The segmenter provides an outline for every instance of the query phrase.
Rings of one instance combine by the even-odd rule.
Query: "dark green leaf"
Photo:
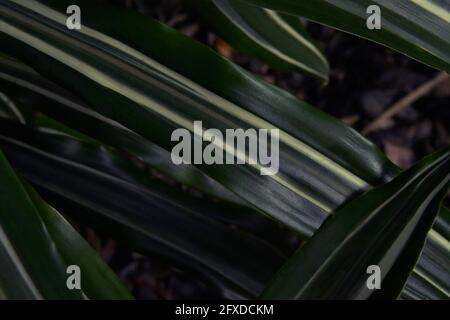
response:
[[[49,233],[55,243],[57,248],[67,265],[77,265],[81,271],[81,287],[85,295],[90,299],[109,299],[132,299],[131,295],[120,282],[112,270],[107,267],[100,257],[64,218],[55,210],[47,205],[30,186],[25,185],[28,194],[39,212],[41,217],[44,222]]]
[[[17,107],[11,99],[7,96],[4,93],[0,92],[0,117],[2,117],[16,120],[17,121],[24,123],[25,122],[23,117]]]
[[[247,4],[240,0],[194,0],[197,11],[204,20],[223,38],[235,48],[243,52],[254,56],[274,67],[283,70],[299,70],[324,81],[328,80],[329,67],[326,58],[315,45],[299,19],[290,15],[280,14],[274,11]]]
[[[385,45],[403,53],[415,59],[450,74],[450,6],[444,2],[438,2],[431,0],[323,0],[308,1],[288,0],[245,0],[245,1],[289,14],[298,15],[317,22],[366,38]],[[378,5],[381,11],[381,30],[372,30],[368,28],[366,22],[371,14],[367,14],[367,8],[372,5]]]
[[[450,147],[425,159],[390,182],[364,194],[337,210],[336,214],[325,222],[309,242],[294,255],[278,273],[262,296],[267,299],[358,299],[377,298],[392,299],[399,295],[422,250],[426,236],[437,214],[442,197],[446,194],[450,181]],[[377,290],[369,289],[366,282],[369,275],[365,272],[370,265],[380,266],[381,274],[381,289]]]
[[[150,19],[121,10],[115,10],[104,5],[99,6],[93,1],[79,1],[83,8],[90,8],[83,11],[84,26],[81,34],[73,31],[67,34],[64,15],[59,15],[45,7],[34,6],[31,11],[10,2],[0,8],[0,14],[11,21],[0,26],[8,35],[4,34],[5,49],[31,65],[41,73],[81,96],[100,113],[112,118],[170,151],[170,135],[173,129],[180,127],[179,119],[203,120],[206,127],[225,128],[242,127],[281,128],[280,164],[283,171],[274,177],[262,176],[247,166],[200,167],[206,173],[261,210],[309,237],[330,212],[354,194],[395,176],[399,172],[374,146],[344,125],[282,91],[257,79],[236,66],[214,54],[201,45]],[[39,23],[44,14],[57,20],[47,24]],[[64,10],[69,1],[49,1]],[[30,20],[25,13],[37,16],[38,20]],[[121,42],[108,38],[105,34],[115,37]],[[96,32],[88,27],[94,27],[103,33]],[[97,19],[104,14],[109,19]],[[445,230],[448,225],[444,224],[439,230]],[[132,45],[135,49],[126,46],[124,42]]]
[[[442,291],[438,289],[425,279],[416,273],[413,273],[409,278],[407,283],[404,288],[400,297],[398,298],[405,300],[449,300],[448,294],[446,294]]]
[[[169,152],[129,130],[118,123],[99,114],[85,106],[83,102],[73,95],[52,83],[44,79],[31,70],[22,65],[8,59],[0,58],[0,80],[6,91],[13,96],[20,106],[26,107],[28,112],[32,110],[44,113],[76,130],[71,130],[66,127],[62,130],[71,135],[76,136],[85,141],[94,142],[93,138],[103,143],[135,155],[157,170],[178,181],[214,197],[242,205],[246,203],[192,165],[178,166],[172,163]],[[36,117],[34,125],[40,127],[61,130],[56,123],[45,117]]]
[[[32,200],[18,178],[15,174],[1,151],[0,152],[0,262],[0,284],[1,290],[5,296],[11,299],[84,299],[81,290],[69,290],[66,286],[66,265],[62,257],[55,248],[55,244],[50,235]]]
[[[198,201],[168,188],[160,182],[147,180],[142,172],[104,148],[86,145],[65,136],[35,131],[11,122],[0,119],[0,144],[16,168],[31,182],[47,195],[52,202],[56,198],[55,207],[59,207],[63,198],[64,205],[71,204],[73,208],[65,207],[64,211],[78,216],[101,227],[132,244],[144,253],[157,254],[175,260],[181,264],[210,275],[214,281],[220,282],[225,295],[229,297],[250,297],[259,294],[271,276],[284,260],[284,256],[272,246],[249,234],[231,228],[217,221],[221,211],[232,210],[243,210],[241,207],[211,203],[205,199]]]
[[[43,115],[39,114],[28,121],[41,130],[63,132],[84,141],[95,144],[99,144],[94,138],[108,145],[130,153],[138,157],[154,168],[177,181],[201,191],[216,198],[228,201],[242,206],[245,202],[191,165],[181,166],[174,165],[171,161],[169,152],[148,141],[117,123],[100,115],[86,107],[72,95],[12,61],[0,58],[0,82],[21,106],[22,110],[43,112],[63,122],[65,125]],[[239,209],[227,210],[215,215],[215,218],[229,224],[236,225],[272,241],[275,245],[282,238],[281,231],[277,223],[246,207]],[[75,130],[66,126],[77,128]],[[240,211],[236,215],[234,211]]]
[[[450,286],[448,266],[450,266],[450,256],[448,253],[449,247],[449,243],[443,236],[432,230],[428,234],[427,242],[422,253],[420,260],[417,264],[415,270],[421,277],[441,291],[450,295]]]
[[[0,6],[0,13],[5,21],[0,27],[5,32],[2,37],[7,45],[5,49],[34,67],[38,71],[79,95],[101,114],[111,118],[169,151],[175,146],[171,141],[172,131],[181,127],[193,131],[193,120],[202,120],[205,128],[216,128],[222,131],[233,128],[280,129],[280,172],[273,176],[262,176],[258,167],[247,165],[197,165],[200,169],[257,208],[304,235],[309,237],[333,208],[355,193],[368,188],[370,183],[378,183],[382,178],[395,175],[396,170],[373,145],[339,122],[280,90],[259,80],[191,40],[150,19],[120,10],[115,10],[92,1],[79,1],[80,5],[85,8],[83,15],[84,23],[80,33],[67,33],[64,16],[44,6],[33,5],[31,10],[8,1]],[[89,28],[92,26],[132,45],[147,56],[116,40]],[[48,1],[53,5],[65,8],[67,1]],[[200,84],[193,82],[177,72],[181,72]],[[48,19],[48,24],[41,23],[39,19]],[[109,19],[97,19],[104,14]],[[27,15],[37,16],[32,21]]]

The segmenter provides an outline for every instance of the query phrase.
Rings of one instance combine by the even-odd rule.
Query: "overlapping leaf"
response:
[[[415,275],[411,275],[406,284],[399,299],[408,300],[448,300],[448,295],[431,284],[424,278],[417,274],[413,274]]]
[[[68,223],[58,214],[50,209],[29,187],[25,187],[12,170],[4,155],[0,151],[0,254],[1,258],[0,287],[3,294],[10,299],[81,299],[90,298],[125,299],[131,297],[109,268],[97,257],[84,241]],[[83,277],[81,290],[69,290],[66,285],[67,274],[66,269],[69,264],[76,264],[82,266]],[[54,229],[54,225],[64,226],[65,235]],[[93,281],[103,288],[101,292],[94,288],[89,281]],[[60,253],[69,246],[73,251]]]
[[[106,8],[90,1],[79,1],[80,5],[85,6],[84,25],[80,33],[67,32],[64,16],[34,1],[14,0],[0,6],[2,38],[7,45],[4,50],[25,61],[46,76],[76,93],[98,112],[118,122],[169,151],[172,149],[171,132],[180,127],[193,131],[193,120],[202,120],[205,128],[216,128],[223,131],[230,128],[280,129],[280,172],[273,176],[262,176],[259,169],[249,165],[231,166],[197,166],[207,174],[267,214],[305,235],[311,235],[335,205],[341,203],[350,195],[368,187],[368,183],[378,183],[383,177],[396,174],[395,169],[373,145],[336,120],[322,113],[282,91],[259,80],[189,39],[158,23],[135,14]],[[92,26],[134,46],[149,55],[144,55],[128,46],[90,28]],[[65,7],[66,1],[50,1],[51,5]],[[196,83],[169,69],[165,65],[192,78]],[[121,27],[119,21],[126,24],[132,33]],[[96,19],[104,13],[109,19]],[[235,152],[227,148],[223,152]],[[27,8],[16,3],[27,4]],[[28,19],[30,14],[36,19]],[[42,24],[39,19],[47,19]],[[185,53],[181,59],[179,52]]]
[[[235,203],[244,204],[242,200],[203,173],[192,165],[178,166],[172,163],[169,152],[129,130],[118,123],[91,110],[79,99],[65,90],[44,79],[28,68],[10,59],[0,58],[0,80],[4,88],[8,93],[19,105],[26,107],[25,112],[36,111],[45,113],[57,120],[70,126],[83,133],[83,140],[90,140],[95,139],[118,149],[132,153],[154,168],[178,181],[214,197]],[[5,113],[12,114],[12,110],[5,107]]]
[[[31,186],[24,184],[28,194],[34,203],[45,225],[57,248],[67,265],[74,265],[79,267],[81,272],[81,286],[86,298],[99,300],[104,299],[109,300],[114,299],[127,300],[132,299],[132,296],[118,279],[114,272],[107,267],[101,258],[66,220],[55,210],[45,203]]]
[[[260,5],[278,11],[303,17],[380,43],[392,48],[433,67],[450,73],[450,6],[444,2],[438,2],[434,0],[323,0],[308,1],[288,0],[243,0],[249,3]],[[381,30],[367,28],[367,21],[370,15],[374,14],[374,11],[368,11],[369,6],[377,5],[380,10]]]
[[[0,59],[0,82],[12,98],[20,104],[21,111],[29,113],[33,111],[47,114],[64,123],[65,126],[43,115],[38,115],[28,122],[41,130],[63,132],[87,142],[97,144],[102,143],[138,157],[153,168],[175,180],[222,201],[226,201],[241,206],[245,205],[245,202],[191,165],[181,166],[174,165],[171,161],[169,152],[148,141],[117,123],[100,115],[86,107],[74,96],[40,77],[31,71],[9,60]],[[221,214],[216,214],[213,210],[210,215],[228,224],[236,225],[246,230],[275,242],[282,238],[281,231],[275,222],[246,207],[238,208],[231,210],[221,210]],[[239,211],[238,215],[231,212]]]
[[[450,185],[450,147],[425,159],[390,182],[366,193],[337,210],[336,214],[326,221],[308,243],[296,253],[276,275],[262,297],[269,299],[364,299],[372,298],[395,299],[400,293],[409,274],[413,268],[423,247],[426,236],[437,214],[440,202]],[[368,287],[368,266],[375,266],[380,269],[381,287],[376,290]]]
[[[81,96],[99,112],[119,122],[170,151],[170,132],[179,126],[189,127],[189,120],[205,120],[205,127],[226,128],[233,127],[282,128],[280,161],[283,172],[274,177],[261,177],[254,168],[222,166],[219,171],[212,167],[201,167],[206,173],[268,214],[306,235],[310,235],[330,212],[355,193],[396,175],[398,171],[373,146],[350,129],[276,88],[260,81],[196,43],[149,19],[96,5],[90,2],[78,2],[88,9],[83,16],[86,23],[81,33],[69,32],[65,29],[63,17],[33,1],[9,1],[8,5],[2,7],[2,15],[6,21],[0,27],[9,34],[4,37],[9,46],[5,49],[33,66],[43,74]],[[65,8],[66,1],[49,1],[56,7]],[[48,24],[39,23],[44,14],[51,18]],[[131,33],[118,22],[123,21],[136,32]],[[34,20],[23,18],[25,14],[38,17]],[[108,20],[96,19],[103,14],[108,14]],[[87,27],[92,26],[105,33],[99,33]],[[106,33],[124,42],[118,42],[108,37]],[[443,230],[447,228],[443,218],[440,222]],[[130,43],[138,52],[122,43]],[[16,4],[26,4],[32,11]]]
[[[245,232],[233,229],[219,221],[228,215],[224,211],[237,215],[241,207],[226,205],[218,206],[204,199],[196,200],[168,188],[158,181],[149,181],[141,172],[128,163],[102,147],[85,145],[73,139],[61,135],[39,132],[0,118],[0,145],[16,168],[58,207],[63,207],[65,211],[94,224],[133,245],[141,252],[168,257],[183,265],[200,272],[221,289],[223,294],[230,298],[255,296],[260,293],[266,282],[284,260],[284,255],[273,246]],[[57,233],[55,225],[52,230]]]
[[[195,0],[196,10],[200,15],[212,28],[216,32],[236,49],[256,57],[275,68],[283,70],[298,70],[318,78],[324,81],[328,79],[329,68],[327,60],[314,43],[298,18],[248,4],[240,0]]]
[[[7,96],[4,93],[0,92],[0,117],[3,117],[18,120],[16,121],[24,122],[24,120],[22,116],[12,100]]]

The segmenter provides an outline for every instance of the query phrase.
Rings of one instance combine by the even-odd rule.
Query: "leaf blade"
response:
[[[109,20],[96,19],[105,13],[106,7],[90,2],[79,2],[85,7],[89,7],[84,17],[86,24],[81,38],[73,39],[64,34],[65,20],[46,8],[37,8],[34,1],[13,1],[17,3],[32,4],[39,16],[49,15],[50,23],[56,30],[24,20],[21,15],[27,8],[17,8],[11,19],[18,19],[18,26],[27,32],[13,28],[17,37],[33,35],[34,42],[11,41],[11,34],[6,37],[7,48],[45,75],[83,97],[99,112],[118,121],[169,150],[170,132],[180,124],[172,122],[177,113],[186,109],[186,101],[190,101],[196,113],[185,115],[188,119],[211,119],[200,112],[198,104],[214,111],[217,118],[207,124],[211,127],[227,128],[229,123],[218,121],[223,112],[235,122],[231,126],[242,127],[278,127],[285,132],[282,148],[286,176],[276,180],[264,179],[247,168],[221,168],[220,172],[206,168],[201,169],[239,195],[250,200],[251,204],[306,236],[310,236],[319,226],[331,211],[353,195],[396,175],[400,171],[383,157],[375,147],[345,126],[286,93],[255,78],[229,62],[216,56],[200,45],[149,19],[121,11],[107,10]],[[165,116],[148,109],[154,104],[160,106],[177,105],[176,109],[161,109]],[[130,27],[141,32],[129,33],[113,21],[126,21]],[[48,32],[45,42],[35,32],[36,27]],[[57,7],[65,8],[67,1],[46,1]],[[185,99],[167,100],[174,92]],[[191,64],[179,58],[179,52],[183,52]],[[113,86],[108,82],[112,76],[117,77]],[[58,51],[47,46],[57,43]],[[125,82],[126,88],[132,88],[129,93],[121,87]],[[71,78],[60,78],[61,74],[70,74]],[[88,26],[92,26],[100,31],[89,30]],[[108,63],[117,63],[122,69]],[[148,123],[155,126],[149,131]],[[79,70],[81,65],[89,68]],[[62,27],[51,24],[62,23]],[[53,37],[55,31],[60,37]],[[209,69],[217,70],[212,74]],[[202,68],[205,64],[211,68]]]
[[[290,14],[300,15],[306,18],[373,41],[390,47],[437,69],[450,73],[450,40],[448,36],[450,29],[450,18],[448,6],[439,6],[429,0],[416,0],[412,1],[404,0],[391,1],[387,0],[353,0],[349,1],[335,0],[304,1],[288,0],[244,0],[252,3]],[[365,12],[370,5],[377,5],[381,8],[382,30],[371,30],[366,27],[366,19],[370,16]]]
[[[0,163],[1,167],[0,174],[1,187],[0,198],[0,218],[2,254],[10,257],[9,261],[16,267],[13,269],[6,266],[11,273],[2,273],[1,284],[7,296],[14,298],[40,299],[45,298],[84,299],[79,291],[71,291],[67,289],[66,284],[64,262],[62,258],[54,248],[54,244],[46,229],[45,225],[17,176],[16,176],[2,152],[0,150]]]
[[[108,226],[105,231],[112,232],[144,253],[149,254],[155,253],[173,260],[180,264],[213,276],[212,280],[223,285],[222,289],[235,296],[245,297],[258,295],[271,275],[284,260],[284,255],[276,248],[258,238],[238,230],[234,230],[214,219],[221,213],[211,214],[212,210],[240,210],[241,208],[228,206],[214,207],[205,199],[200,202],[169,189],[156,181],[148,181],[139,170],[134,169],[125,162],[102,147],[89,146],[64,136],[40,132],[0,119],[0,144],[17,169],[23,174],[25,178],[38,187],[56,207],[64,206],[64,211],[101,228]],[[266,268],[258,268],[264,263]]]
[[[438,211],[440,201],[447,191],[450,181],[450,147],[427,158],[412,168],[406,171],[389,183],[367,192],[346,205],[324,224],[310,241],[294,255],[275,277],[264,293],[262,298],[293,299],[309,298],[324,299],[365,299],[374,297],[388,299],[397,298],[423,247],[427,233]],[[381,270],[382,282],[380,290],[373,291],[367,287],[366,281],[367,277],[366,268],[371,265],[378,265]]]
[[[81,271],[81,286],[83,291],[89,299],[102,300],[131,300],[132,296],[125,288],[114,273],[105,264],[98,255],[89,245],[63,217],[62,215],[45,203],[31,186],[24,184],[30,197],[35,204],[49,232],[64,260],[69,265],[75,265],[79,267]]]
[[[288,15],[280,14],[274,11],[247,4],[241,1],[231,0],[197,0],[195,3],[198,14],[223,38],[235,48],[241,51],[254,56],[274,67],[281,70],[298,70],[326,82],[328,78],[329,68],[327,60],[313,42],[299,19]]]

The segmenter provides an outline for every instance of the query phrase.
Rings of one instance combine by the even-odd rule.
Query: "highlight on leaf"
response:
[[[345,104],[359,105],[353,93],[344,99],[336,93],[354,80],[331,53],[330,65],[308,33],[318,36],[328,52],[334,53],[342,35],[305,19],[375,41],[442,71],[449,72],[450,55],[448,7],[436,1],[340,0],[195,0],[196,10],[204,25],[177,3],[167,19],[165,5],[132,0],[132,9],[98,0],[0,0],[0,299],[129,299],[141,297],[121,271],[115,274],[107,264],[112,261],[96,251],[83,231],[87,227],[127,247],[133,259],[158,261],[179,273],[189,275],[210,296],[227,299],[450,299],[450,211],[440,204],[449,184],[449,147],[419,161],[413,168],[404,171],[393,164],[377,146],[338,119],[307,102],[310,87],[316,87],[317,105],[323,107],[322,94],[337,108]],[[224,138],[229,130],[276,130],[279,134],[279,173],[263,176],[235,144],[222,144],[219,151],[245,161],[229,164],[193,162],[182,166],[171,161],[173,131],[186,129],[191,143],[198,138],[192,124],[200,121],[205,129],[217,130]],[[238,54],[225,58],[208,48],[212,32],[220,36],[236,50],[246,54],[247,64],[239,60]],[[67,267],[77,266],[82,270],[81,289],[72,291],[66,287]],[[367,6],[380,6],[381,28],[367,28]],[[67,28],[68,7],[76,3],[81,9],[80,27]],[[380,282],[367,287],[370,272],[379,273]],[[147,16],[155,7],[162,22]],[[445,104],[445,89],[434,87]],[[339,59],[352,57],[352,46]],[[416,63],[403,55],[396,55],[409,63]],[[441,122],[436,131],[447,132]],[[402,90],[415,87],[407,82]],[[194,37],[185,36],[171,26]]]
[[[426,158],[388,183],[365,193],[337,210],[320,228],[310,240],[279,270],[261,297],[268,299],[365,299],[371,298],[397,299],[423,248],[426,236],[437,214],[441,200],[448,190],[450,183],[450,147]],[[368,272],[370,266],[376,266],[381,272],[381,285],[376,290],[368,286]]]

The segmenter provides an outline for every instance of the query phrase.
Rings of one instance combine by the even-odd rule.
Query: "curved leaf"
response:
[[[3,86],[25,112],[34,111],[47,114],[63,122],[65,126],[47,117],[39,115],[27,121],[42,130],[63,132],[87,142],[97,144],[104,143],[119,150],[128,152],[140,158],[147,164],[179,182],[192,187],[218,199],[227,201],[242,206],[246,203],[200,171],[192,165],[180,166],[174,165],[170,158],[170,153],[113,121],[102,116],[83,105],[77,98],[22,66],[8,60],[0,58],[0,82]],[[277,223],[247,207],[241,209],[223,210],[219,214],[209,213],[217,219],[236,226],[270,240],[275,244],[279,243],[283,235]],[[234,211],[240,211],[236,215]],[[287,245],[281,243],[284,248]]]
[[[50,235],[54,241],[60,253],[67,265],[77,265],[81,271],[81,286],[84,293],[89,299],[107,299],[109,300],[114,299],[127,300],[132,299],[131,295],[119,281],[113,271],[107,267],[100,257],[64,218],[55,210],[46,204],[29,185],[24,185],[31,199],[34,203],[42,218]]]
[[[425,159],[390,182],[362,195],[338,210],[335,215],[325,222],[309,242],[292,257],[274,278],[262,297],[268,299],[359,299],[376,298],[393,299],[399,295],[423,247],[426,236],[438,212],[439,204],[450,184],[450,147]],[[367,268],[374,265],[381,269],[381,288],[377,290],[369,289],[366,282],[369,276],[366,272]]]
[[[223,131],[230,128],[280,129],[280,172],[272,176],[261,176],[260,168],[250,165],[228,166],[216,165],[197,165],[200,169],[260,210],[304,235],[310,236],[336,204],[340,204],[350,195],[368,188],[368,183],[378,183],[380,178],[396,174],[395,169],[372,144],[339,122],[282,91],[259,80],[189,39],[156,22],[141,16],[119,10],[114,10],[91,1],[80,1],[80,5],[90,10],[83,10],[84,24],[80,34],[67,33],[64,16],[34,1],[14,0],[0,6],[0,13],[5,21],[0,23],[7,51],[30,64],[41,73],[78,94],[100,113],[115,120],[130,129],[170,151],[174,145],[171,141],[172,131],[180,127],[193,131],[193,120],[202,120],[205,128],[216,128]],[[90,26],[131,43],[150,56],[146,56],[128,46],[90,28]],[[210,91],[162,65],[157,60],[179,71],[215,91]],[[65,1],[46,1],[64,9]],[[235,153],[231,145],[223,150],[228,154]],[[119,21],[126,24],[133,32],[121,27]],[[28,9],[15,3],[26,3]],[[103,13],[109,19],[98,19]],[[39,19],[50,19],[45,25]],[[185,52],[184,58],[180,59],[179,52]],[[199,67],[209,65],[206,72]],[[27,15],[37,16],[32,21]],[[184,63],[187,57],[191,63]]]
[[[0,279],[0,286],[4,294],[11,299],[84,299],[83,293],[79,290],[69,290],[66,286],[66,266],[62,257],[55,248],[55,244],[48,232],[43,220],[33,202],[1,151],[0,152]]]
[[[405,286],[400,297],[398,298],[405,300],[449,300],[448,296],[443,292],[435,287],[426,280],[419,275],[415,273],[409,277],[408,281]]]
[[[448,241],[438,233],[432,230],[428,235],[427,242],[425,246],[420,259],[416,266],[415,271],[424,279],[442,292],[450,293],[450,279],[448,270],[448,266],[450,266],[450,256],[448,253]]]
[[[224,205],[219,208],[206,200],[198,201],[168,188],[157,181],[151,181],[144,177],[142,173],[104,148],[86,145],[64,136],[40,132],[0,119],[0,145],[15,166],[28,180],[52,196],[48,199],[59,198],[75,207],[64,211],[74,214],[101,227],[109,226],[106,230],[129,242],[145,253],[157,254],[173,259],[181,264],[212,275],[233,296],[245,297],[258,295],[271,276],[284,260],[284,255],[271,245],[249,234],[236,230],[216,221],[216,216],[220,214],[219,210],[236,210],[242,208]],[[57,208],[61,203],[57,201]]]
[[[110,119],[105,117],[90,109],[78,98],[54,84],[44,79],[30,69],[9,59],[0,58],[0,81],[4,87],[19,105],[35,111],[43,112],[67,125],[72,127],[78,131],[75,135],[83,134],[82,139],[93,143],[93,138],[118,149],[132,153],[154,168],[178,181],[214,197],[242,205],[246,203],[192,165],[178,166],[172,163],[169,152]]]
[[[20,122],[24,123],[25,121],[22,115],[12,100],[7,96],[4,93],[0,92],[0,117],[3,117],[13,119]]]
[[[439,3],[432,0],[323,0],[308,1],[288,0],[245,0],[245,1],[289,14],[298,15],[306,18],[362,37],[390,47],[434,68],[450,73],[450,7],[444,3]],[[370,5],[376,5],[380,8],[381,18],[381,30],[372,30],[367,27],[366,21],[373,12],[367,13]]]
[[[240,0],[195,0],[197,11],[204,20],[223,38],[235,48],[241,51],[254,56],[274,67],[281,70],[299,70],[324,81],[328,81],[329,66],[325,57],[315,45],[299,19],[290,15],[280,14],[274,11],[247,4]]]
[[[181,125],[179,119],[203,120],[208,127],[225,128],[236,127],[281,128],[280,163],[284,171],[274,177],[261,177],[254,169],[244,166],[201,167],[206,173],[261,210],[309,237],[332,210],[357,193],[394,176],[399,172],[375,147],[356,133],[339,122],[278,89],[261,81],[189,39],[150,19],[120,10],[99,6],[95,2],[79,1],[84,9],[83,17],[85,24],[80,33],[74,32],[66,33],[64,16],[34,2],[16,0],[0,7],[0,14],[11,22],[0,24],[0,28],[8,33],[3,35],[7,50],[28,63],[43,74],[81,96],[100,113],[116,120],[170,151],[170,132]],[[57,7],[64,8],[68,1],[46,1]],[[47,25],[39,22],[46,15],[51,19]],[[38,16],[37,20],[30,21],[27,15]],[[31,10],[14,3],[25,3]],[[97,19],[106,13],[109,19]],[[123,42],[129,43],[140,52],[127,46]],[[88,28],[94,27],[103,33]],[[112,39],[107,34],[124,42]]]

